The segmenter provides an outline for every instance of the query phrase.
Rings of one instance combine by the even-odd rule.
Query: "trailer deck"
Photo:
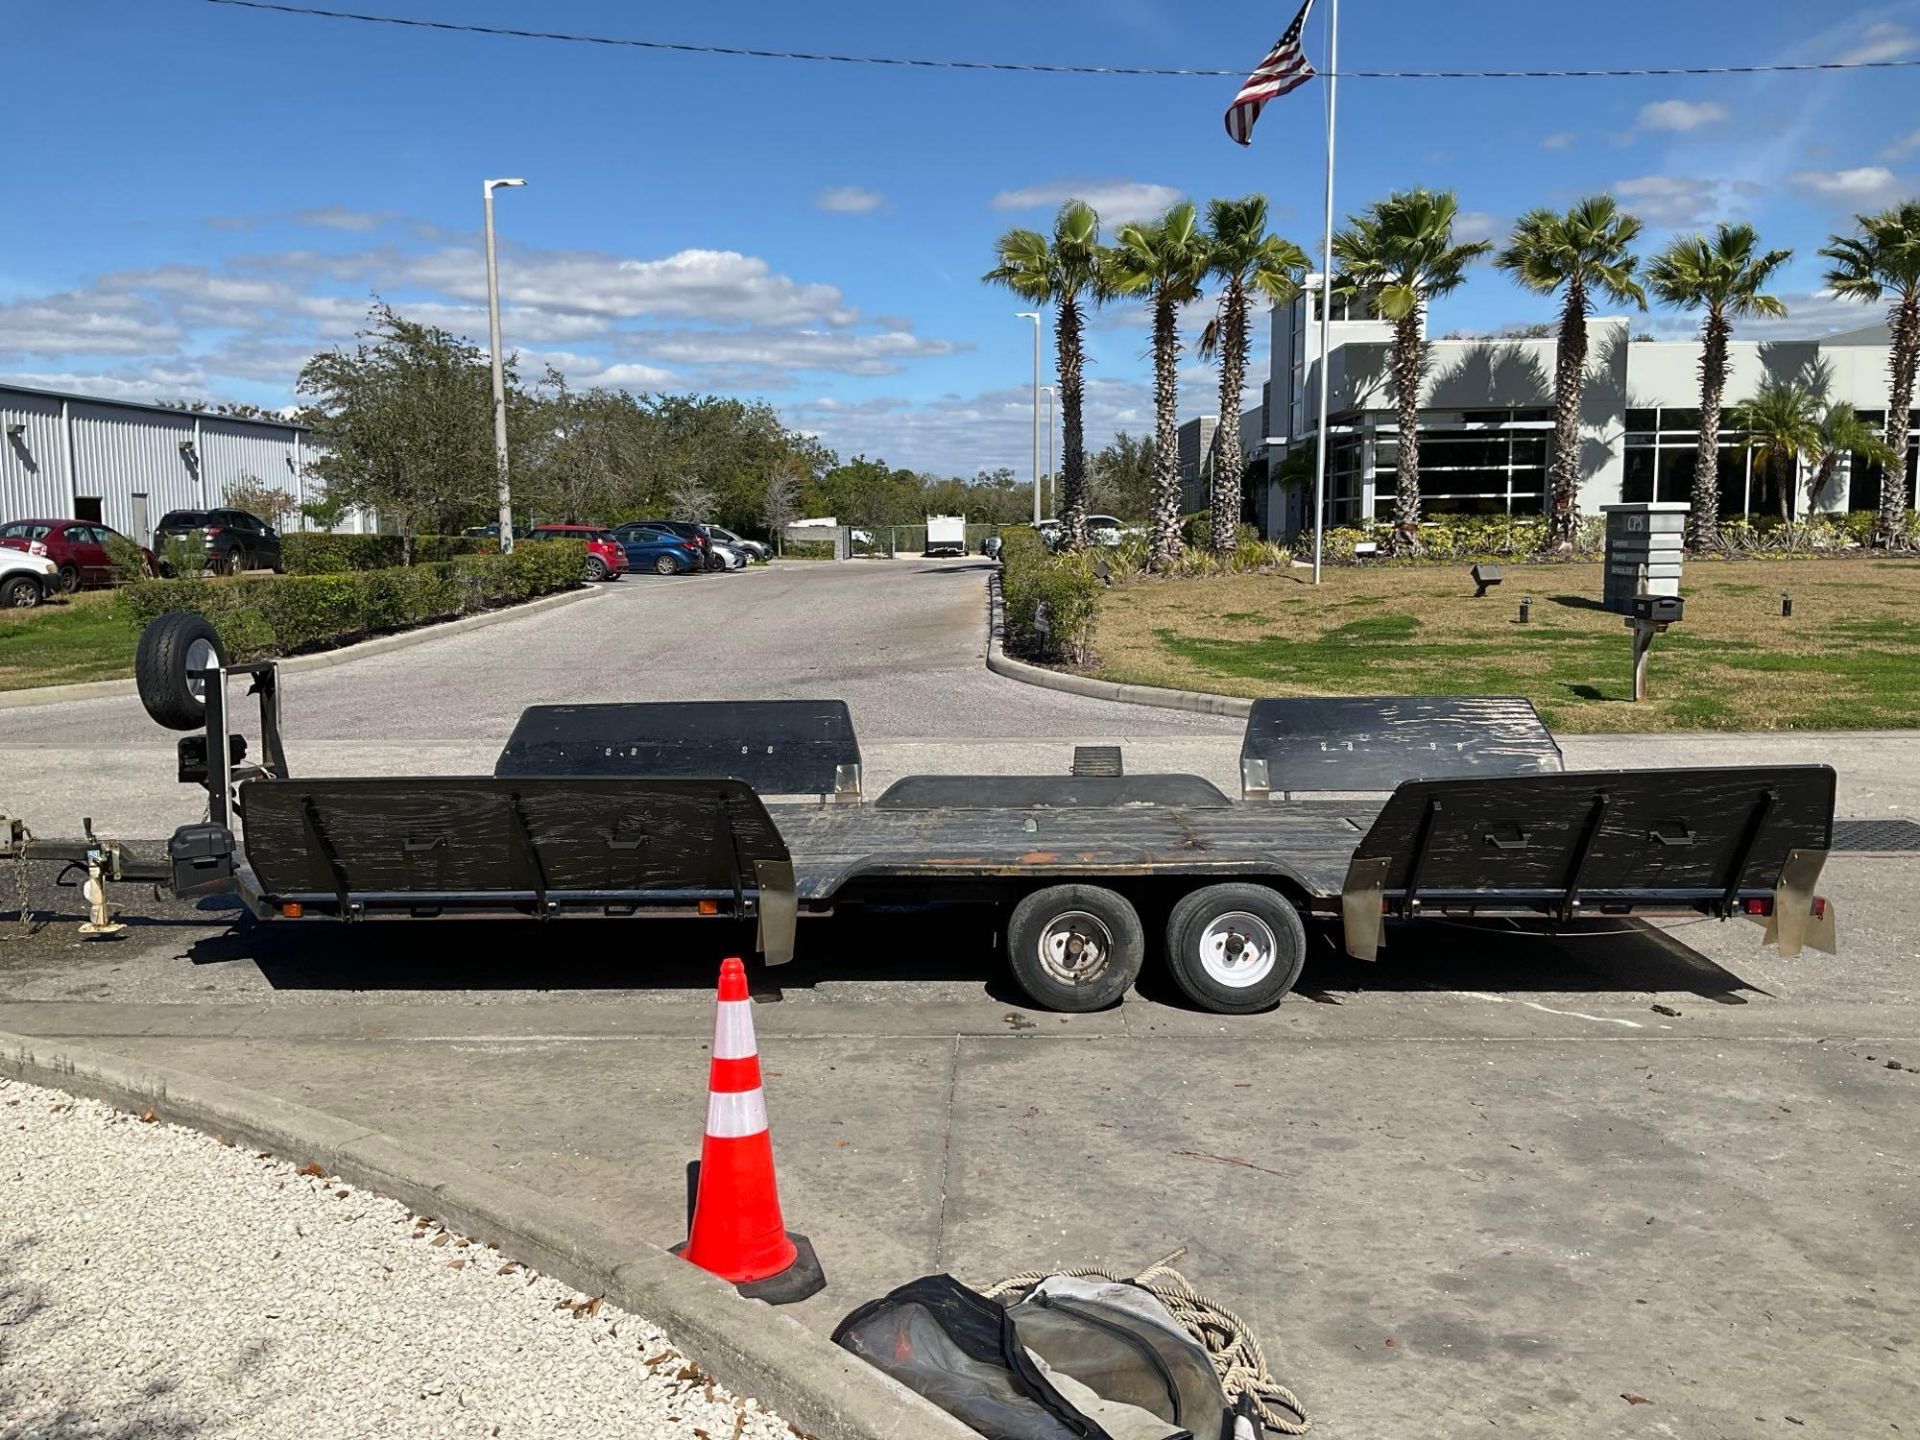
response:
[[[291,773],[282,743],[276,673],[271,663],[190,671],[195,703],[178,687],[151,711],[176,727],[197,714],[206,731],[180,741],[180,777],[209,791],[209,821],[176,832],[163,873],[180,896],[233,891],[262,919],[692,915],[751,920],[770,964],[792,957],[796,920],[870,902],[967,901],[1010,907],[1008,951],[1021,982],[1052,1004],[1103,1003],[1137,971],[1147,948],[1138,911],[1171,905],[1166,950],[1177,981],[1201,1002],[1231,1011],[1285,993],[1304,955],[1303,921],[1336,923],[1350,954],[1375,959],[1388,917],[1519,915],[1570,923],[1592,915],[1693,914],[1759,919],[1785,954],[1832,946],[1832,912],[1813,892],[1831,840],[1835,775],[1826,765],[1570,773],[1530,703],[1518,698],[1367,697],[1256,701],[1242,743],[1240,797],[1191,774],[1127,775],[1121,754],[1078,752],[1072,775],[910,775],[867,801],[857,734],[844,701],[820,700],[537,706],[524,712],[490,777],[306,778]],[[91,835],[83,842],[34,842],[32,853],[85,867],[91,884],[156,877],[156,868]],[[229,723],[228,680],[245,674],[260,702],[264,763],[250,765]],[[198,616],[177,616],[167,637],[177,651],[212,632]],[[0,853],[22,854],[25,842],[0,832]]]

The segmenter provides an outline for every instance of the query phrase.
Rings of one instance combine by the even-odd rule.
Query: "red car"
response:
[[[46,557],[58,566],[58,588],[69,593],[85,585],[108,585],[116,579],[106,546],[109,538],[125,538],[102,523],[69,519],[41,519],[11,522],[0,527],[0,546]],[[138,547],[149,576],[159,573],[154,552],[143,546]]]
[[[587,549],[586,578],[591,581],[614,579],[628,571],[628,559],[624,548],[604,527],[572,524],[547,524],[534,527],[526,537],[531,540],[554,539],[568,539],[584,541]]]

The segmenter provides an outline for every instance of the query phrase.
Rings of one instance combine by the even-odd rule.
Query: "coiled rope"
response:
[[[1024,1297],[1050,1275],[1136,1284],[1154,1294],[1207,1352],[1230,1403],[1250,1394],[1263,1425],[1283,1435],[1306,1435],[1312,1423],[1299,1398],[1271,1374],[1260,1345],[1249,1326],[1236,1314],[1206,1297],[1171,1264],[1186,1252],[1182,1246],[1134,1276],[1121,1276],[1096,1268],[1058,1269],[1023,1273],[997,1282],[981,1293],[1006,1304]]]

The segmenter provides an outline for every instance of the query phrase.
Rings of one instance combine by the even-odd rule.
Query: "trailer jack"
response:
[[[16,889],[23,924],[28,913],[27,860],[63,862],[62,880],[68,871],[83,870],[86,877],[79,887],[87,903],[88,917],[77,929],[87,939],[111,939],[124,932],[126,926],[114,920],[106,898],[109,883],[129,882],[162,884],[171,879],[171,866],[144,860],[128,852],[121,842],[103,839],[95,834],[90,816],[83,819],[84,839],[36,839],[20,819],[0,815],[0,860],[10,861],[16,868]]]

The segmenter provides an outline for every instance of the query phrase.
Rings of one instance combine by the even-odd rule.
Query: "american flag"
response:
[[[1307,0],[1286,31],[1248,78],[1225,113],[1225,126],[1230,138],[1243,146],[1249,144],[1253,127],[1266,103],[1301,86],[1316,73],[1304,54],[1302,46],[1302,34],[1313,0]]]

